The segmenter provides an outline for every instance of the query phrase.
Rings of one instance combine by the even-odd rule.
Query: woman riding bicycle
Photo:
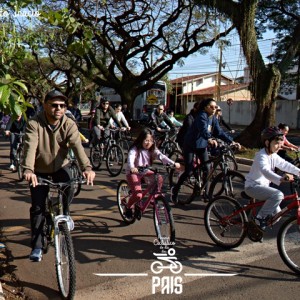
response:
[[[139,173],[139,168],[143,167],[147,167],[151,166],[154,160],[157,159],[161,161],[165,164],[173,164],[176,168],[180,168],[180,164],[173,161],[163,154],[155,147],[153,134],[150,129],[145,128],[141,132],[131,147],[128,156],[128,162],[126,172],[126,177],[132,194],[128,202],[126,213],[127,218],[132,218],[132,208],[134,204],[142,199],[142,194],[141,181],[144,176],[148,176],[151,181],[153,172],[149,170],[144,173]],[[162,176],[159,176],[158,186],[159,192],[161,188],[163,183]]]
[[[208,154],[207,148],[209,145],[214,146],[218,146],[217,142],[212,138],[214,137],[219,138],[223,140],[228,143],[233,143],[232,138],[223,131],[219,125],[215,115],[215,111],[217,107],[216,103],[213,99],[209,98],[202,101],[199,106],[199,112],[192,125],[187,132],[184,138],[183,151],[185,166],[185,170],[179,178],[177,183],[171,189],[171,198],[172,202],[176,204],[178,201],[178,193],[182,184],[189,176],[193,169],[194,152],[200,160],[201,163],[205,162],[209,159]],[[209,164],[204,164],[205,171],[204,176],[208,174],[209,170]]]
[[[261,137],[263,147],[260,151],[256,153],[253,163],[249,172],[246,176],[245,189],[246,194],[251,197],[261,201],[265,200],[265,202],[255,218],[255,222],[262,231],[266,228],[268,217],[275,214],[280,211],[280,204],[284,197],[284,194],[276,188],[270,186],[271,182],[278,186],[282,183],[293,179],[292,175],[285,174],[283,177],[275,173],[275,167],[283,171],[299,176],[300,174],[300,169],[296,167],[280,157],[277,153],[280,150],[284,140],[283,137],[283,132],[277,127],[270,127],[262,130]]]

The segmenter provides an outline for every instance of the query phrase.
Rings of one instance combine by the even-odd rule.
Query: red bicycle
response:
[[[144,183],[142,187],[143,191],[142,192],[143,197],[142,200],[135,204],[134,212],[131,218],[126,217],[127,204],[129,200],[131,193],[130,189],[126,180],[122,180],[119,184],[117,190],[117,199],[119,211],[122,218],[126,224],[133,224],[137,218],[139,221],[149,206],[153,208],[153,217],[156,234],[160,242],[175,242],[175,225],[171,209],[168,202],[163,193],[158,191],[158,187],[159,169],[152,169],[148,167],[143,168],[139,168],[139,172],[146,175],[143,176]],[[152,182],[148,179],[151,175],[154,179]],[[147,175],[148,171],[152,171],[154,174]],[[164,177],[169,175],[167,173]]]
[[[247,204],[243,206],[235,199],[227,196],[218,196],[207,205],[205,211],[205,227],[211,239],[218,245],[228,249],[238,247],[243,241],[247,235],[253,242],[261,241],[263,233],[257,226],[254,221],[257,211],[264,203],[264,201],[255,201],[255,199],[248,197],[243,191],[242,195],[245,200],[247,196]],[[300,274],[300,251],[299,247],[300,243],[300,198],[296,189],[300,187],[300,181],[299,177],[294,177],[294,181],[291,184],[292,193],[284,197],[282,203],[287,202],[287,205],[278,213],[270,217],[267,222],[269,228],[282,217],[290,213],[291,216],[281,225],[277,237],[277,245],[278,251],[282,259],[287,266],[296,273]]]

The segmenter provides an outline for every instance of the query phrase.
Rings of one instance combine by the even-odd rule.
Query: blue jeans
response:
[[[264,201],[265,199],[265,202],[261,208],[257,215],[258,218],[265,218],[270,215],[273,215],[281,211],[280,206],[280,204],[284,197],[284,194],[279,190],[273,187],[256,185],[257,186],[245,188],[245,190],[246,194],[260,201]]]

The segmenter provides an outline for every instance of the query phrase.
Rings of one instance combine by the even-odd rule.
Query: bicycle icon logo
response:
[[[179,274],[182,270],[182,264],[178,261],[176,256],[174,256],[176,252],[175,249],[171,248],[169,249],[168,249],[167,253],[153,253],[157,258],[158,260],[153,262],[151,265],[151,271],[155,274],[160,274],[164,269],[168,269],[174,274]],[[168,262],[169,264],[168,265],[164,265],[163,262]]]

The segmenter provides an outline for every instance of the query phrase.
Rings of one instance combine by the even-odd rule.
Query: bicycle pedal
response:
[[[248,228],[247,233],[250,240],[254,242],[262,242],[263,240],[263,232],[252,219],[249,223],[248,221]]]

